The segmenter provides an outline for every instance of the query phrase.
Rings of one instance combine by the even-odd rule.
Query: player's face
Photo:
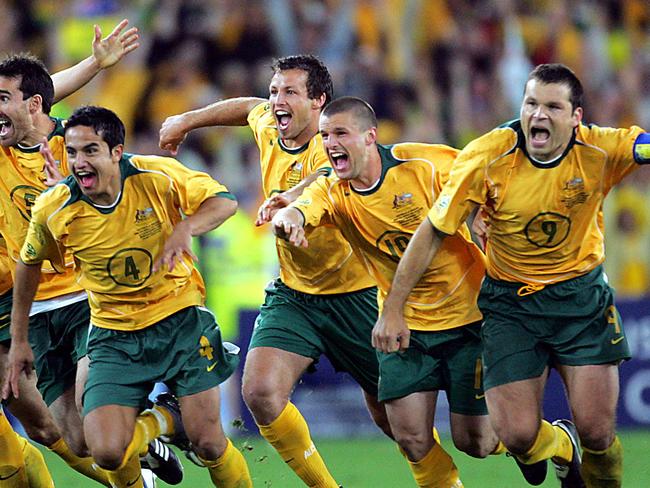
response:
[[[121,178],[119,163],[122,153],[122,146],[119,145],[110,150],[107,144],[100,135],[96,134],[93,128],[86,126],[76,126],[66,130],[65,139],[68,161],[72,172],[82,191],[89,199],[98,204],[107,205],[113,204],[121,188]]]
[[[321,105],[317,100],[309,99],[307,87],[308,72],[298,69],[290,69],[275,73],[270,83],[269,90],[269,100],[272,112],[275,118],[280,136],[283,141],[295,141],[306,142],[314,136]],[[314,134],[309,134],[310,127],[314,127]]]
[[[0,145],[7,147],[15,145],[24,140],[33,129],[33,124],[30,109],[31,97],[23,101],[23,93],[19,88],[21,82],[21,78],[11,78],[0,76]]]
[[[574,130],[578,125],[582,117],[582,109],[578,107],[574,110],[570,101],[570,89],[568,85],[561,83],[542,83],[532,78],[527,82],[520,114],[522,126],[526,142],[526,148],[530,156],[540,161],[549,161],[561,155],[571,140]]]
[[[320,118],[319,127],[323,140],[323,144],[331,164],[339,179],[354,180],[362,176],[368,165],[368,148],[374,141],[373,129],[362,130],[351,112],[341,112],[328,116],[322,115]]]

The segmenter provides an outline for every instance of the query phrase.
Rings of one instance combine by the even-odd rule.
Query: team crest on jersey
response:
[[[410,226],[415,223],[417,225],[421,221],[423,208],[415,204],[412,193],[404,192],[405,193],[398,194],[394,196],[392,208],[396,213],[394,221],[404,226]]]
[[[287,182],[288,188],[291,188],[298,184],[302,180],[302,176],[303,162],[295,161],[292,165],[289,174],[287,178]]]
[[[136,214],[135,219],[136,223],[141,222],[147,219],[153,212],[153,208],[149,207],[141,210],[140,209],[136,209]]]
[[[575,177],[566,182],[562,190],[561,202],[569,209],[576,205],[584,203],[587,199],[588,195],[585,190],[584,180],[579,177]]]
[[[412,197],[413,197],[412,193],[407,193],[405,192],[394,196],[393,205],[393,209],[395,209],[403,207],[408,205],[412,203]]]
[[[160,232],[162,227],[161,223],[156,216],[152,207],[141,209],[136,209],[135,221],[136,229],[136,235],[142,239],[146,239]]]

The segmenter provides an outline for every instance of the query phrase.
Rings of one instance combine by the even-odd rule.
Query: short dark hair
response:
[[[372,127],[377,127],[377,119],[374,111],[370,104],[360,98],[348,96],[344,96],[337,99],[326,105],[322,112],[322,116],[329,116],[340,113],[347,112],[353,112],[354,117],[360,124],[360,126],[364,131]]]
[[[41,60],[28,53],[21,53],[8,56],[0,62],[0,76],[11,78],[20,78],[20,84],[19,88],[23,93],[23,100],[38,94],[42,99],[42,111],[46,114],[50,113],[54,98],[54,86],[50,75],[47,69]]]
[[[76,109],[67,121],[65,125],[65,134],[71,128],[77,126],[84,126],[91,127],[97,134],[101,136],[111,150],[117,145],[124,144],[125,136],[125,128],[123,123],[119,117],[112,111],[103,107],[91,106],[86,106]]]
[[[557,83],[564,84],[570,88],[570,101],[574,110],[579,107],[583,107],[583,99],[584,91],[581,82],[572,70],[564,64],[556,63],[551,64],[541,64],[534,68],[530,73],[527,82],[533,79],[545,84]]]
[[[302,70],[307,73],[307,88],[309,99],[317,99],[324,93],[326,97],[325,105],[333,99],[333,84],[330,73],[325,65],[316,57],[312,55],[294,55],[275,59],[272,65],[273,72],[276,72],[294,69]]]

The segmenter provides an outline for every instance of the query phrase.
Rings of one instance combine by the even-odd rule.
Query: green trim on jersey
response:
[[[288,147],[283,143],[281,138],[278,138],[278,143],[280,148],[285,152],[289,154],[296,155],[301,153],[307,150],[310,144],[311,140],[311,138],[308,142],[301,146],[297,148],[290,148]]]
[[[48,135],[48,141],[57,136],[64,137],[64,120],[59,118],[51,117],[50,118],[55,124],[54,128]],[[19,144],[15,145],[22,153],[29,154],[35,153],[39,152],[41,147],[40,143],[34,146],[28,147],[22,146]]]
[[[388,145],[376,144],[380,155],[382,168],[379,180],[375,186],[367,190],[359,190],[350,185],[351,190],[360,195],[370,195],[376,192],[381,186],[385,178],[387,171],[391,168],[406,162],[405,160],[400,160],[393,156],[392,151],[394,144]]]

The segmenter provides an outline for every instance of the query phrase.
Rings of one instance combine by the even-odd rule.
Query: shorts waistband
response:
[[[590,271],[583,275],[565,280],[547,284],[532,284],[521,282],[512,282],[495,279],[486,274],[485,281],[489,283],[500,287],[516,289],[530,288],[531,292],[538,291],[542,289],[570,283],[575,284],[579,284],[585,281],[589,281],[595,277],[603,273],[603,266],[600,264]]]

